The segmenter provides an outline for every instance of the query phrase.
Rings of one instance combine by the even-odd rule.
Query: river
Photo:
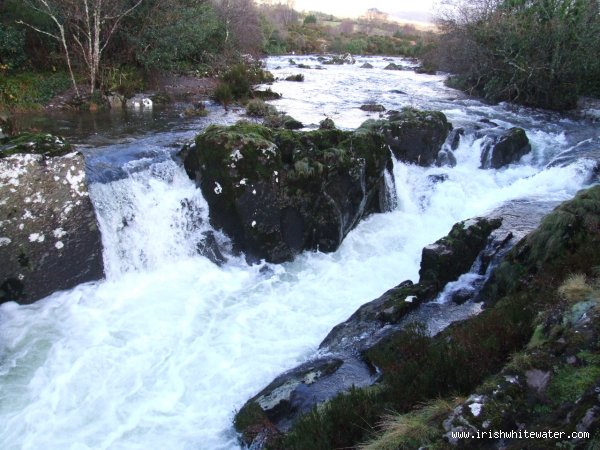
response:
[[[356,65],[324,66],[325,70],[297,69],[285,56],[268,59],[267,66],[279,77],[303,72],[304,83],[277,81],[272,88],[284,97],[272,103],[312,128],[327,115],[341,128],[353,128],[376,114],[360,111],[360,104],[375,102],[393,110],[408,106],[442,110],[454,125],[467,130],[455,152],[457,166],[425,168],[395,162],[394,173],[398,205],[392,212],[369,216],[352,231],[335,254],[304,253],[291,263],[247,265],[241,257],[230,256],[221,268],[195,252],[202,233],[209,231],[207,203],[174,156],[181,145],[210,123],[233,123],[240,115],[211,105],[208,118],[181,119],[177,107],[145,113],[65,116],[33,120],[39,128],[61,133],[78,144],[86,156],[92,197],[102,232],[106,279],[52,295],[28,307],[6,302],[0,308],[0,449],[234,449],[240,447],[231,423],[235,410],[277,375],[310,357],[329,330],[363,304],[406,279],[417,280],[421,248],[446,234],[455,222],[487,213],[509,201],[565,201],[593,180],[593,161],[577,156],[577,149],[599,143],[598,124],[574,117],[502,104],[491,106],[443,86],[444,76],[383,69],[390,61],[380,57],[360,58]],[[525,127],[534,149],[518,163],[499,170],[479,170],[482,139],[470,131],[485,119],[502,128]],[[548,164],[576,146],[575,154],[565,166]],[[294,57],[296,62],[321,67],[312,57]],[[447,174],[447,180],[436,184],[432,175]],[[217,239],[226,245],[228,238],[217,233]],[[375,68],[358,68],[366,60]],[[398,57],[395,63],[411,64]]]

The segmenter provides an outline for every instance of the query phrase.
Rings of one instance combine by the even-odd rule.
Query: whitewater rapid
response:
[[[567,200],[590,181],[594,164],[584,159],[564,167],[544,168],[552,158],[574,145],[570,131],[579,125],[571,118],[557,121],[535,112],[488,106],[470,99],[455,100],[460,94],[442,86],[442,77],[383,71],[383,58],[370,58],[376,68],[366,76],[355,66],[332,67],[322,71],[306,71],[306,84],[279,82],[272,89],[284,92],[284,99],[274,103],[309,125],[330,114],[340,126],[350,128],[370,116],[356,109],[362,102],[361,79],[371,87],[366,96],[390,106],[401,107],[403,101],[389,95],[390,86],[415,93],[410,101],[417,106],[439,105],[456,124],[491,116],[500,126],[525,125],[534,150],[519,163],[499,171],[478,169],[482,139],[466,134],[455,153],[457,167],[423,168],[395,162],[393,177],[397,194],[395,211],[370,216],[352,231],[335,254],[303,253],[292,263],[247,265],[241,257],[231,256],[220,268],[194,251],[203,233],[210,230],[206,201],[181,167],[169,145],[155,146],[165,137],[145,138],[154,155],[136,156],[120,164],[120,176],[99,180],[90,187],[102,232],[107,279],[57,293],[31,306],[0,305],[0,449],[234,449],[240,447],[231,423],[235,410],[278,374],[311,356],[330,329],[363,304],[406,279],[417,280],[421,248],[446,234],[456,221],[484,214],[512,199]],[[276,74],[301,72],[287,65],[287,58],[271,58],[268,63]],[[105,147],[102,152],[119,152],[136,144],[132,142]],[[430,175],[447,174],[448,180],[437,184]],[[299,62],[316,63],[309,58],[295,58]],[[217,238],[226,245],[226,237],[218,234]]]

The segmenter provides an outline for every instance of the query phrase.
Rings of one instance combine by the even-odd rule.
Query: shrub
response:
[[[24,30],[18,29],[0,23],[0,67],[4,67],[8,69],[19,69],[27,60],[27,56],[25,52],[25,34]]]
[[[600,45],[600,18],[598,2],[575,0],[550,0],[539,2],[516,0],[495,3],[488,9],[474,8],[468,1],[456,0],[454,12],[439,21],[439,26],[442,32],[436,58],[441,69],[458,74],[468,90],[491,101],[507,100],[523,104],[558,110],[573,108],[580,94],[600,91],[600,61],[597,57],[597,49]]]
[[[216,101],[225,104],[235,100],[245,100],[253,96],[252,89],[252,85],[262,83],[270,82],[274,80],[273,76],[270,72],[263,70],[258,64],[237,64],[229,69],[222,75],[218,86],[213,96]]]
[[[573,274],[568,277],[558,290],[559,294],[569,302],[574,303],[585,300],[588,298],[593,291],[593,289],[587,282],[585,275],[581,274]]]
[[[225,106],[232,102],[233,98],[233,93],[231,88],[229,84],[222,81],[219,83],[212,96],[215,101],[224,105]]]
[[[276,114],[276,108],[266,103],[260,99],[250,99],[246,106],[246,113],[250,116],[260,117],[264,117],[268,115]]]

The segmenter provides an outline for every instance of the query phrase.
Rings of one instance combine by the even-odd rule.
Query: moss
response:
[[[499,298],[517,289],[526,287],[533,288],[527,280],[535,277],[536,284],[534,288],[542,290],[552,290],[558,288],[557,283],[568,274],[577,273],[592,275],[593,268],[598,265],[600,250],[600,186],[596,186],[577,194],[573,200],[564,203],[543,219],[537,230],[518,243],[506,258],[495,270],[491,278],[482,291],[482,295],[490,299]]]
[[[266,103],[260,99],[250,99],[246,105],[246,114],[250,116],[259,117],[264,117],[268,115],[272,115],[277,113],[276,108]]]
[[[38,133],[30,133],[29,132],[19,134],[13,137],[0,139],[0,158],[19,153],[29,153],[40,154],[49,157],[61,156],[67,154],[73,150],[72,146],[62,138],[54,135]]]
[[[581,367],[574,367],[569,365],[561,366],[553,377],[548,388],[548,397],[554,406],[559,406],[566,402],[574,402],[589,388],[595,384],[600,376],[600,366],[597,364],[587,364]]]
[[[253,402],[249,402],[239,411],[235,413],[234,423],[234,427],[241,435],[242,442],[250,443],[262,432],[266,429],[272,429],[273,427],[265,413],[257,403]]]

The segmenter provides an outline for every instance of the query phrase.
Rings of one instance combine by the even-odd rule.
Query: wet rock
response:
[[[138,109],[151,110],[153,107],[153,103],[152,99],[148,96],[141,94],[139,94],[131,98],[127,99],[125,104],[127,108],[131,109],[140,110]]]
[[[346,321],[334,328],[320,345],[320,349],[326,351],[329,356],[316,358],[293,369],[279,376],[257,395],[248,401],[235,417],[235,425],[246,445],[257,445],[267,430],[277,430],[267,444],[273,445],[273,439],[280,437],[280,433],[287,431],[299,415],[309,412],[312,408],[353,387],[362,387],[372,385],[379,376],[358,354],[381,340],[392,331],[391,324],[397,323],[410,311],[419,306],[413,293],[419,288],[408,281],[387,292],[379,298],[364,305]]]
[[[365,69],[371,69],[375,67],[369,63],[364,63],[364,64],[359,67]]]
[[[600,137],[589,139],[579,143],[575,146],[557,155],[548,165],[548,167],[563,167],[583,158],[596,162],[596,167],[600,166]]]
[[[322,64],[329,65],[340,65],[347,64],[351,65],[356,63],[356,61],[353,56],[349,53],[345,53],[347,54],[333,56],[328,59],[322,61]]]
[[[304,80],[305,79],[303,74],[297,74],[295,75],[291,75],[285,78],[285,81],[299,82],[303,82]]]
[[[265,118],[263,124],[269,128],[295,130],[301,129],[305,126],[301,122],[286,114],[279,113],[277,114],[268,114]]]
[[[240,123],[231,127],[212,126],[196,138],[195,146],[187,147],[182,153],[185,167],[190,177],[198,182],[209,205],[211,222],[231,237],[237,249],[244,252],[250,260],[256,258],[276,262],[288,261],[303,250],[335,251],[346,235],[366,214],[383,210],[379,201],[381,189],[385,189],[384,171],[390,162],[389,152],[382,137],[368,130],[349,132],[337,130],[318,130],[302,133],[283,130],[275,130],[258,125]]]
[[[365,104],[360,106],[360,109],[364,111],[371,112],[383,112],[386,110],[384,106],[379,104]]]
[[[415,285],[410,281],[405,281],[396,287],[385,292],[382,296],[361,306],[349,319],[335,326],[322,342],[319,348],[331,352],[341,352],[345,351],[362,352],[373,346],[393,330],[389,325],[397,324],[411,311],[421,303],[418,297],[421,291],[421,286]]]
[[[370,120],[364,123],[360,128],[372,130],[381,133],[396,158],[405,162],[417,164],[423,166],[429,166],[434,163],[452,127],[443,113],[434,111],[421,111],[410,108],[406,108],[401,111],[393,111],[388,114],[389,120]]]
[[[445,173],[440,173],[442,174],[436,174],[430,175],[427,177],[428,181],[432,184],[436,184],[444,182],[448,180],[449,176],[449,175]]]
[[[384,66],[384,70],[406,70],[408,69],[401,65],[398,65],[398,64],[391,62],[393,63],[389,63],[385,68]]]
[[[110,108],[116,110],[120,110],[124,108],[126,104],[126,100],[124,96],[120,94],[114,93],[112,93],[106,96],[106,100]]]
[[[513,127],[508,130],[498,137],[490,139],[489,143],[482,149],[481,160],[481,168],[486,169],[498,169],[507,165],[518,161],[523,156],[531,151],[531,146],[525,132],[522,128]]]
[[[457,163],[456,158],[452,150],[446,148],[441,150],[438,154],[435,164],[438,167],[455,167]]]
[[[29,145],[31,136],[20,136],[13,143],[5,144],[4,150],[11,154],[0,159],[0,227],[0,303],[11,300],[26,304],[31,303],[56,291],[71,288],[81,283],[101,279],[103,275],[102,246],[94,209],[90,200],[86,182],[85,163],[82,155],[74,152],[66,153],[71,148],[59,138],[45,136],[41,139],[39,147]],[[32,149],[39,153],[23,153]],[[56,149],[58,141],[63,143]]]
[[[203,239],[198,243],[197,248],[199,254],[205,257],[215,264],[219,266],[223,265],[227,260],[222,251],[213,231],[208,231],[203,233]]]
[[[392,93],[402,95],[407,95],[407,93],[401,90],[395,89],[394,89],[390,91]]]
[[[253,90],[252,93],[253,97],[264,100],[264,101],[281,99],[282,95],[278,93],[271,90],[271,88],[267,88],[266,90]]]
[[[525,372],[526,380],[527,384],[529,388],[534,390],[538,393],[542,393],[546,388],[549,382],[552,374],[548,371],[544,371],[536,369]]]
[[[453,151],[457,149],[459,145],[461,136],[464,136],[465,132],[465,129],[461,127],[462,128],[457,128],[452,130],[449,135],[448,138],[449,145],[451,150],[453,150]]]
[[[423,249],[419,274],[420,278],[419,283],[423,289],[422,295],[424,299],[432,299],[448,282],[457,280],[461,274],[468,272],[479,254],[485,248],[489,235],[502,224],[501,219],[477,218],[455,224],[448,235]]]

